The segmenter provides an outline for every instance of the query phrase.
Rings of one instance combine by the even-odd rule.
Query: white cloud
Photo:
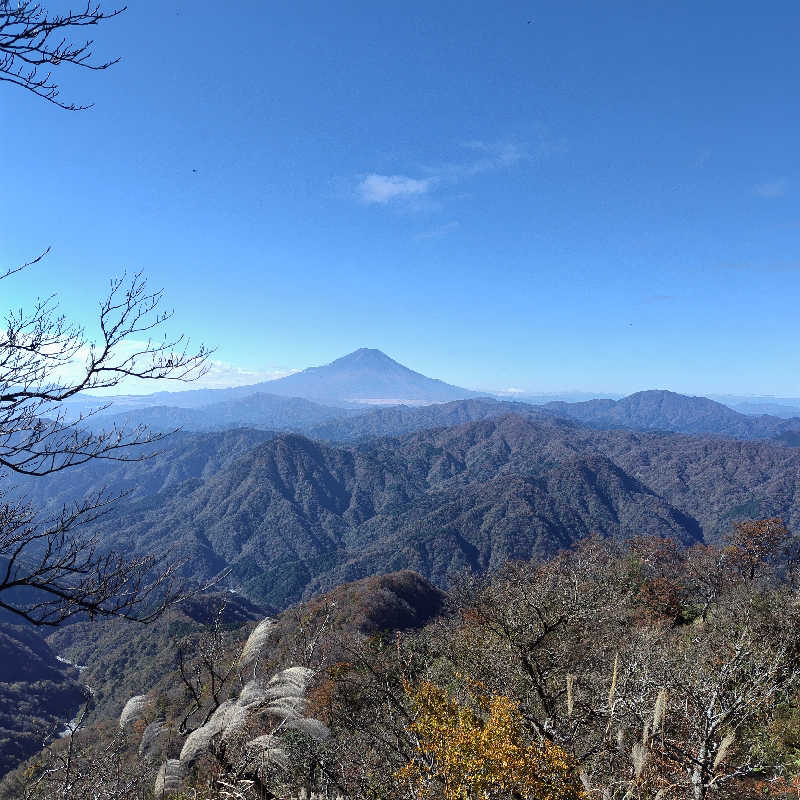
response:
[[[160,391],[180,391],[194,389],[212,389],[248,385],[280,378],[299,371],[295,369],[269,366],[260,368],[239,366],[222,360],[209,360],[207,372],[197,380],[186,382],[165,379],[153,380],[126,378],[115,387],[105,390],[93,390],[93,394],[103,395],[110,394],[147,394]],[[53,377],[68,384],[79,381],[85,373],[85,363],[89,352],[88,348],[82,348],[70,362],[62,366]],[[144,341],[124,340],[116,346],[114,362],[118,363],[140,351],[148,344]]]
[[[499,142],[489,143],[478,140],[464,142],[462,146],[478,154],[476,158],[457,163],[442,165],[435,169],[441,178],[456,181],[471,177],[488,172],[513,167],[529,157],[526,147],[520,144],[512,142]]]
[[[395,200],[412,198],[426,194],[431,188],[433,180],[429,178],[425,179],[416,179],[400,175],[382,175],[374,173],[366,176],[358,185],[357,192],[360,198],[364,203],[385,205]]]
[[[769,181],[767,181],[757,185],[754,189],[755,193],[759,196],[766,199],[771,199],[783,196],[787,193],[789,184],[787,178],[780,178]]]
[[[526,143],[505,140],[493,142],[470,140],[460,143],[463,159],[455,161],[422,166],[417,169],[421,176],[371,174],[359,178],[356,187],[356,195],[364,204],[377,205],[402,204],[404,208],[423,209],[431,210],[438,207],[432,195],[445,193],[448,188],[465,182],[481,174],[510,169],[532,158]],[[534,146],[534,155],[544,156],[563,151],[563,143],[554,143],[542,133]],[[429,238],[424,233],[414,238]],[[442,234],[434,232],[433,236]]]
[[[223,361],[211,361],[209,371],[201,378],[186,388],[226,388],[236,386],[247,385],[277,379],[301,371],[297,369],[270,367],[260,369],[237,366]],[[173,381],[172,386],[176,386]]]

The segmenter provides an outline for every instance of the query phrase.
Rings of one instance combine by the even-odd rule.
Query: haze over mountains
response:
[[[670,536],[686,543],[715,539],[737,518],[775,515],[797,525],[800,512],[800,419],[745,415],[712,400],[659,390],[641,392],[621,399],[535,405],[487,397],[451,397],[476,394],[411,371],[378,351],[363,349],[327,365],[264,384],[230,390],[171,394],[186,405],[152,405],[91,419],[97,426],[147,424],[156,430],[185,429],[158,444],[163,454],[142,462],[114,465],[94,461],[44,479],[15,480],[15,487],[45,511],[56,511],[65,503],[103,487],[128,494],[94,528],[104,545],[128,553],[159,551],[168,541],[186,560],[186,576],[203,582],[229,569],[231,586],[255,601],[281,607],[321,589],[376,573],[412,568],[442,587],[461,569],[488,570],[510,559],[548,555],[592,533],[621,538],[646,533]],[[306,391],[317,399],[260,392],[265,385],[287,392]],[[218,402],[195,405],[202,398]]]
[[[427,377],[400,364],[378,349],[361,348],[324,366],[312,367],[285,377],[252,385],[220,389],[204,389],[175,392],[160,392],[148,395],[114,396],[112,411],[159,406],[179,408],[197,408],[236,400],[256,394],[307,399],[323,405],[338,407],[355,407],[367,405],[421,405],[477,396],[481,393],[448,384],[440,380]],[[102,405],[110,399],[84,397],[78,402],[88,405]]]
[[[738,518],[781,515],[792,528],[800,524],[800,450],[767,443],[661,433],[595,430],[573,422],[515,412],[450,427],[423,430],[396,438],[370,438],[356,444],[328,444],[295,434],[272,435],[251,431],[181,435],[173,451],[149,461],[121,466],[120,485],[144,487],[116,506],[94,528],[105,544],[128,553],[160,552],[170,546],[186,563],[186,575],[204,581],[230,568],[229,585],[255,602],[281,607],[319,590],[373,574],[411,567],[443,588],[460,569],[490,570],[507,560],[549,555],[592,533],[623,538],[643,534],[665,535],[686,543],[717,539]],[[115,470],[98,471],[89,465],[72,469],[77,485],[89,490],[98,482],[118,484]],[[35,482],[41,501],[63,499],[69,487],[64,476]],[[221,455],[238,448],[239,457]]]
[[[113,406],[86,423],[96,428],[145,424],[160,432],[181,428],[192,431],[213,431],[239,427],[300,432],[314,437],[341,441],[379,435],[397,435],[428,427],[445,426],[518,410],[545,416],[569,418],[597,428],[665,431],[794,442],[794,432],[800,431],[800,416],[742,413],[706,397],[690,397],[663,390],[642,391],[618,400],[599,399],[577,402],[554,401],[536,405],[488,396],[427,377],[400,364],[378,350],[362,348],[325,366],[309,368],[286,377],[249,386],[212,390],[206,389],[113,398]],[[73,405],[75,412],[106,401],[97,398],[82,398]]]
[[[137,452],[152,457],[128,463],[90,462],[43,478],[9,478],[8,489],[29,499],[44,517],[102,488],[123,497],[85,530],[104,547],[128,555],[159,554],[181,561],[186,580],[201,583],[224,575],[222,586],[265,608],[279,609],[351,581],[411,569],[442,590],[462,571],[491,571],[509,560],[546,557],[590,535],[624,539],[647,534],[669,537],[688,545],[718,540],[737,519],[778,516],[795,532],[800,526],[800,418],[744,414],[712,399],[652,389],[621,398],[535,404],[482,395],[419,374],[375,350],[362,349],[326,365],[253,386],[115,398],[111,409],[84,422],[100,429],[146,425],[156,431],[179,431]],[[55,686],[72,704],[78,687],[67,669]],[[61,714],[63,706],[44,697],[31,715]],[[0,731],[0,759],[18,735]],[[99,401],[82,398],[75,411]]]
[[[720,403],[704,397],[690,397],[663,390],[651,390],[636,393],[618,400],[596,400],[574,403],[551,402],[543,407],[554,413],[600,428],[623,428],[637,430],[661,430],[695,434],[710,434],[745,439],[773,439],[788,431],[800,429],[800,418],[780,418],[768,415],[753,416],[740,413]]]

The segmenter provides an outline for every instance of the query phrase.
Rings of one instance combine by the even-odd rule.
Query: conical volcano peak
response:
[[[389,367],[402,367],[402,365],[378,349],[372,348],[360,348],[331,362],[328,366],[344,366],[349,365],[374,368]]]
[[[303,371],[262,385],[267,392],[307,398],[328,404],[409,405],[421,405],[479,396],[478,393],[429,378],[404,366],[376,348],[360,348],[323,366],[311,367]]]

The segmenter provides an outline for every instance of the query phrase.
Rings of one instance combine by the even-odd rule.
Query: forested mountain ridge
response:
[[[559,414],[542,407],[511,401],[505,401],[487,397],[478,397],[422,406],[392,406],[359,413],[358,415],[334,419],[308,429],[304,434],[312,438],[340,442],[347,442],[374,437],[399,436],[422,430],[449,427],[511,413],[517,413],[540,419],[555,419]]]
[[[619,400],[600,399],[574,403],[558,402],[547,403],[543,407],[558,415],[577,420],[585,424],[600,428],[627,428],[635,430],[658,430],[694,434],[709,434],[745,439],[773,439],[788,431],[800,431],[800,418],[781,418],[764,414],[756,416],[740,413],[722,404],[704,397],[691,397],[664,390],[648,390],[635,393]]]
[[[300,397],[287,397],[259,392],[242,397],[213,403],[196,408],[162,405],[94,417],[90,420],[92,428],[104,430],[113,425],[119,427],[145,425],[156,432],[171,431],[179,428],[195,432],[214,431],[237,427],[252,427],[271,430],[306,430],[339,418],[346,418],[359,412],[357,410],[322,405]]]
[[[69,504],[104,488],[112,495],[128,492],[128,500],[143,500],[191,479],[201,480],[207,478],[273,436],[272,432],[244,428],[216,433],[176,432],[157,442],[141,446],[136,452],[125,454],[129,461],[91,460],[64,471],[42,477],[8,476],[8,489],[24,495],[43,511],[56,511],[65,504]]]
[[[485,570],[511,559],[545,556],[593,532],[614,537],[661,533],[685,542],[716,538],[734,519],[753,516],[782,516],[792,527],[800,523],[800,451],[768,444],[665,434],[591,430],[570,422],[539,420],[512,414],[444,429],[417,432],[395,439],[375,439],[354,445],[331,446],[294,434],[280,434],[207,477],[180,484],[144,501],[123,503],[99,524],[107,545],[137,552],[158,551],[167,540],[192,564],[187,574],[206,579],[231,566],[231,584],[255,601],[283,606],[314,591],[377,572],[413,568],[442,587],[461,568]]]
[[[158,432],[171,431],[177,428],[195,432],[219,431],[243,427],[300,432],[311,437],[334,441],[353,441],[374,436],[396,436],[427,428],[445,427],[507,413],[524,413],[543,418],[567,418],[598,429],[652,430],[753,440],[772,440],[791,444],[793,434],[800,434],[800,418],[744,414],[704,397],[691,397],[663,390],[650,390],[636,393],[618,400],[600,399],[572,403],[559,401],[539,405],[498,399],[465,392],[466,396],[454,400],[427,402],[396,398],[379,402],[378,407],[362,406],[325,405],[300,397],[286,397],[261,391],[249,386],[251,393],[197,407],[158,405],[91,417],[85,422],[92,430],[105,430],[113,426],[121,428],[145,425]]]

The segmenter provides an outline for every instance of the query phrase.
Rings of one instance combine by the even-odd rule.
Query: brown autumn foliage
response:
[[[275,670],[295,663],[313,669],[306,709],[331,729],[329,738],[316,742],[295,731],[285,738],[287,765],[275,773],[274,796],[287,798],[300,791],[355,800],[417,800],[428,797],[533,799],[537,797],[662,800],[724,800],[795,796],[800,774],[800,607],[795,580],[795,541],[778,520],[738,523],[720,546],[683,547],[665,539],[642,538],[623,543],[593,537],[548,561],[511,563],[489,576],[464,576],[451,591],[444,612],[419,630],[377,633],[334,621],[348,618],[349,610],[318,603],[299,607],[278,620],[264,656]],[[176,718],[187,710],[167,678],[160,690],[159,713]],[[374,606],[364,585],[338,594],[337,601],[354,592],[362,609]],[[202,771],[185,777],[185,790],[213,785]]]

